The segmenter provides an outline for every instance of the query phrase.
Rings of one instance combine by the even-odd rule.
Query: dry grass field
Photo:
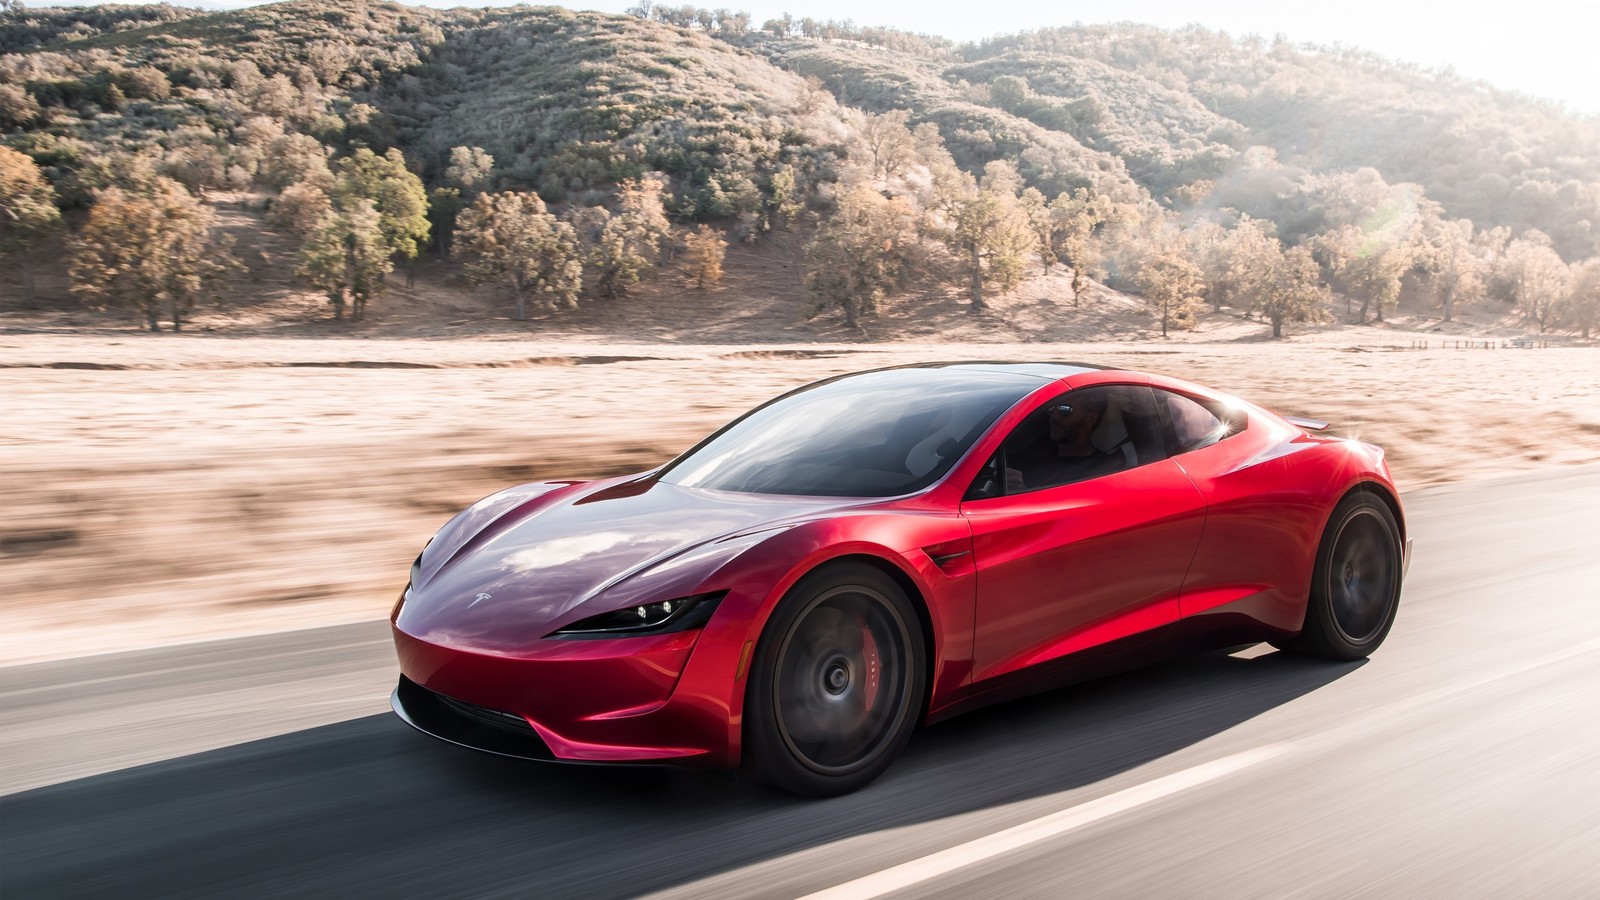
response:
[[[1537,350],[1407,350],[1407,341],[1377,330],[1349,329],[1294,343],[764,344],[600,343],[573,339],[339,340],[115,334],[0,334],[0,396],[5,397],[0,474],[7,514],[0,528],[0,627],[7,636],[0,664],[378,618],[386,614],[420,545],[455,510],[502,485],[547,477],[604,475],[645,470],[755,403],[808,381],[847,371],[908,362],[958,358],[1086,360],[1176,374],[1231,391],[1281,411],[1331,419],[1338,433],[1382,443],[1404,488],[1600,458],[1600,352],[1583,346]]]

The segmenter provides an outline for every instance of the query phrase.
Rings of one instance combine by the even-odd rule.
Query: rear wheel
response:
[[[1398,526],[1388,506],[1371,493],[1357,490],[1344,498],[1333,513],[1319,547],[1304,627],[1300,636],[1281,645],[1285,649],[1338,660],[1362,659],[1378,648],[1391,628],[1397,611],[1401,582],[1401,548]]]
[[[750,675],[745,716],[746,765],[760,780],[782,789],[813,796],[829,796],[856,790],[881,775],[907,740],[916,723],[924,694],[925,653],[920,622],[904,591],[883,572],[864,564],[843,564],[818,571],[799,582],[780,603],[760,639]]]

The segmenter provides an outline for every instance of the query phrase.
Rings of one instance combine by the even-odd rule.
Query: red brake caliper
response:
[[[880,662],[878,648],[869,628],[863,625],[863,655],[866,667],[865,702],[865,708],[869,710],[873,709],[879,688],[880,678]]]

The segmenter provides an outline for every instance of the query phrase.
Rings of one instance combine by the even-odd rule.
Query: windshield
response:
[[[659,480],[682,486],[751,493],[862,497],[888,497],[914,492],[933,484],[948,471],[1003,412],[1040,385],[1038,378],[966,369],[905,368],[871,372],[824,382],[786,395],[749,414],[669,466]]]

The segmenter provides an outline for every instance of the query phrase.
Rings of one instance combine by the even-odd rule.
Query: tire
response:
[[[925,694],[926,654],[921,623],[906,593],[889,576],[867,564],[847,563],[825,567],[804,577],[779,603],[758,642],[747,688],[744,723],[744,767],[760,781],[780,789],[808,796],[833,796],[857,790],[881,775],[906,743],[919,720]]]
[[[1319,545],[1304,626],[1299,637],[1275,645],[1283,649],[1329,659],[1349,661],[1367,657],[1382,643],[1393,625],[1398,607],[1401,584],[1402,553],[1398,526],[1389,507],[1374,494],[1359,489],[1347,495],[1335,508]]]

